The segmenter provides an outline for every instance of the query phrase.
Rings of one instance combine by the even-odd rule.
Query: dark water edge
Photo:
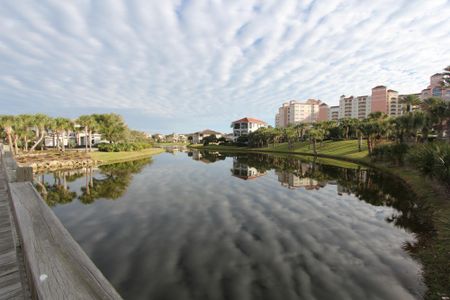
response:
[[[107,166],[101,168],[47,174],[39,178],[47,190],[47,201],[57,215],[90,257],[125,299],[372,299],[420,299],[425,292],[420,263],[412,259],[410,255],[430,231],[431,223],[427,212],[398,180],[367,168],[345,168],[320,164],[296,158],[259,154],[227,154],[194,151],[186,153],[166,154],[155,157],[154,161],[144,160]]]

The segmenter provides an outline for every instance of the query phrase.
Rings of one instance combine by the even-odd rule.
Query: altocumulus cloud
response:
[[[260,117],[272,123],[276,108],[282,101],[314,97],[335,105],[340,94],[367,94],[374,85],[385,84],[403,93],[419,91],[427,85],[428,77],[449,64],[450,28],[446,23],[450,17],[450,0],[415,1],[359,1],[355,0],[287,1],[210,1],[202,0],[64,1],[50,0],[46,1],[1,1],[0,7],[0,113],[47,112],[72,116],[82,113],[113,111],[122,113],[133,127],[146,130],[189,131],[209,127],[226,131],[230,120],[246,115]]]

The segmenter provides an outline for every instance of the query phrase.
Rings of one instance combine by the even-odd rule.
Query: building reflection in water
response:
[[[281,185],[290,189],[303,188],[310,190],[317,189],[321,187],[325,186],[325,184],[321,184],[316,180],[312,178],[306,177],[297,176],[296,174],[285,171],[275,171],[276,175],[278,176],[278,180],[281,184]]]
[[[175,154],[179,152],[184,153],[188,152],[189,151],[187,147],[188,146],[180,145],[176,145],[172,146],[172,145],[170,146],[162,146],[162,147],[165,151],[167,153]]]
[[[267,174],[267,172],[262,172],[257,169],[257,168],[249,166],[248,164],[240,162],[237,157],[233,157],[233,167],[231,170],[232,175],[238,178],[246,180],[253,179],[263,176]]]

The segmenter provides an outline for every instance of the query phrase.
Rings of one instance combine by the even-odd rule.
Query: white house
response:
[[[197,144],[201,144],[204,138],[209,137],[207,136],[215,135],[217,139],[222,137],[222,133],[208,129],[205,130],[193,133],[191,136],[192,136],[192,143]]]
[[[247,135],[252,132],[256,131],[258,129],[263,127],[267,127],[267,123],[258,119],[245,117],[245,118],[240,119],[232,122],[231,124],[231,128],[233,128],[233,141],[236,141],[239,137],[240,136]]]

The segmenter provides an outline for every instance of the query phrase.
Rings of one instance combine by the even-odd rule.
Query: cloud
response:
[[[70,111],[81,111],[88,114],[91,110],[122,111],[132,126],[146,130],[189,131],[210,127],[227,131],[230,120],[244,116],[254,116],[273,122],[275,112],[280,103],[289,99],[319,98],[331,104],[336,104],[341,94],[368,94],[373,86],[383,84],[405,93],[419,91],[427,86],[429,76],[449,64],[450,30],[446,23],[450,16],[450,2],[445,0],[427,1],[358,1],[354,0],[294,1],[205,1],[197,0],[140,1],[86,1],[41,1],[32,3],[4,1],[0,3],[0,101],[2,113],[16,113],[42,110],[57,114],[70,115]]]
[[[348,193],[338,197],[336,185],[330,184],[318,190],[288,189],[280,185],[275,173],[271,171],[264,177],[247,181],[231,176],[232,159],[209,164],[199,163],[182,154],[162,154],[134,178],[123,197],[115,200],[99,200],[88,206],[75,202],[55,207],[55,212],[74,237],[102,271],[125,298],[140,299],[156,298],[170,299],[330,299],[419,299],[424,292],[420,264],[401,248],[403,243],[415,241],[414,235],[385,221],[385,217],[401,213],[390,207],[372,205]],[[85,178],[70,184],[70,189],[75,191],[85,184]]]

